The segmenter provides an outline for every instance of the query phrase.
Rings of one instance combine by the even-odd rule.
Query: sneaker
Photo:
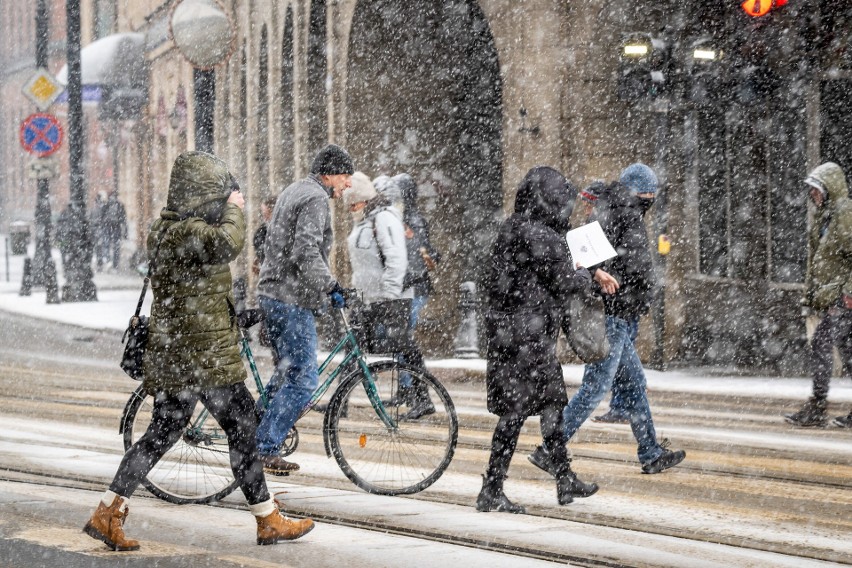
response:
[[[661,445],[663,451],[657,459],[651,462],[642,465],[642,473],[647,474],[656,474],[675,466],[682,462],[685,458],[685,451],[681,450],[677,450],[673,451],[668,449],[669,441],[664,439]]]
[[[629,424],[629,416],[619,411],[610,409],[607,413],[591,418],[595,422],[601,423],[624,424]]]
[[[829,419],[827,413],[827,401],[811,397],[798,412],[784,416],[785,420],[792,425],[799,427],[823,427],[827,425]]]
[[[836,426],[844,428],[852,428],[852,411],[848,416],[840,416],[834,419],[832,423]]]
[[[428,399],[421,399],[403,415],[399,418],[403,420],[415,420],[435,413],[436,411],[434,404]]]
[[[300,465],[285,460],[279,456],[275,455],[261,455],[260,458],[263,464],[264,470],[267,473],[278,476],[285,476],[300,469]]]

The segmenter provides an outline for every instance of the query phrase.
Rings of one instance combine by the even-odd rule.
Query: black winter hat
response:
[[[311,169],[311,173],[319,175],[328,175],[347,174],[352,175],[354,172],[354,164],[349,154],[342,148],[334,144],[329,144],[318,152],[312,163]]]

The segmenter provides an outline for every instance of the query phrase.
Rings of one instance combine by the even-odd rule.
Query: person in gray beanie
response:
[[[345,308],[343,289],[331,273],[329,257],[333,242],[329,199],[338,198],[352,185],[353,161],[343,148],[330,143],[317,153],[307,177],[292,184],[282,191],[276,202],[268,228],[257,290],[259,304],[264,314],[270,340],[276,353],[278,362],[266,389],[269,406],[264,413],[257,431],[257,448],[267,474],[285,475],[300,468],[297,464],[286,461],[278,455],[282,444],[318,383],[316,314],[325,311],[330,305],[334,308]]]

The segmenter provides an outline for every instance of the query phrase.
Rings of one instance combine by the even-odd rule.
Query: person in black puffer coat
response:
[[[491,454],[483,485],[476,504],[478,511],[525,512],[524,508],[511,502],[503,492],[503,484],[522,426],[528,416],[541,415],[541,427],[547,446],[553,448],[551,456],[556,465],[557,493],[560,504],[570,503],[573,496],[589,496],[598,486],[581,483],[572,472],[561,432],[562,409],[568,401],[556,349],[556,342],[563,318],[572,295],[593,285],[587,269],[575,269],[564,236],[569,228],[569,219],[577,192],[564,176],[550,167],[534,167],[528,173],[518,188],[514,214],[503,223],[492,249],[490,272],[487,288],[489,310],[486,319],[488,340],[487,357],[487,397],[488,411],[500,417],[492,439]]]

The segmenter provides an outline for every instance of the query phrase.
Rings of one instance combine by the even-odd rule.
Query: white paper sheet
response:
[[[607,239],[599,223],[595,221],[572,230],[566,234],[566,239],[575,264],[586,268],[590,268],[618,255]]]

